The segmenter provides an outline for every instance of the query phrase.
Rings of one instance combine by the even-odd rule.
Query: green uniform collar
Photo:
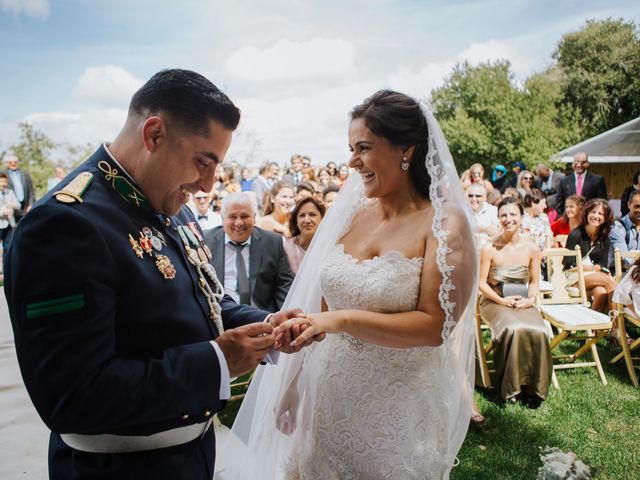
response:
[[[101,160],[98,164],[98,168],[103,174],[105,179],[124,200],[133,205],[146,211],[153,212],[152,207],[142,192],[137,187],[134,181],[123,168],[115,159],[108,150],[106,144],[101,147],[104,147],[106,160]]]

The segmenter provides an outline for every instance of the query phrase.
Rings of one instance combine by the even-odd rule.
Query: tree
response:
[[[20,130],[20,141],[9,148],[19,159],[21,167],[29,172],[33,180],[36,191],[36,198],[41,196],[47,191],[47,179],[53,176],[55,165],[51,158],[51,152],[56,146],[55,142],[42,132],[34,128],[31,124],[24,122],[20,122],[18,126]]]
[[[515,84],[509,61],[496,61],[473,66],[466,62],[456,66],[444,85],[432,92],[430,103],[448,141],[450,150],[460,172],[476,162],[483,164],[486,170],[499,163],[509,165],[516,161],[521,161],[531,168],[539,162],[548,160],[552,153],[578,138],[578,128],[575,111],[568,107],[563,109],[556,105],[562,93],[554,71],[532,76],[521,89]]]
[[[638,29],[634,23],[610,19],[600,21],[589,20],[582,29],[563,35],[553,55],[562,76],[563,104],[572,106],[580,111],[582,117],[581,123],[585,136],[589,137],[603,132],[632,119],[640,115],[640,38]]]

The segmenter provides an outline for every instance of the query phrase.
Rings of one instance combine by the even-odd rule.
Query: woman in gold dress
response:
[[[513,403],[519,400],[534,408],[547,397],[552,371],[552,360],[549,345],[549,332],[535,304],[539,289],[541,253],[536,245],[520,236],[523,212],[523,206],[516,200],[507,196],[499,205],[498,214],[503,232],[490,243],[485,244],[481,251],[480,280],[479,287],[482,294],[480,309],[483,318],[490,325],[494,344],[494,361],[501,388],[501,397]]]

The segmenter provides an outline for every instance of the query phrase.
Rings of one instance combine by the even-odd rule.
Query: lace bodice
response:
[[[318,345],[317,363],[305,366],[316,371],[315,411],[302,414],[310,429],[299,433],[288,466],[288,478],[298,480],[413,479],[442,478],[444,456],[442,452],[446,442],[446,422],[439,387],[442,373],[441,348],[422,347],[402,349],[385,347],[363,342],[342,334],[332,335]],[[361,263],[344,252],[343,245],[336,245],[327,258],[320,277],[322,293],[330,309],[356,309],[390,313],[416,310],[423,262],[421,258],[408,259],[395,250]]]
[[[393,250],[379,256],[361,262],[344,252],[343,244],[337,244],[328,257],[321,273],[321,290],[330,310],[349,309],[358,309],[379,312],[395,312],[410,311],[416,308],[419,293],[420,277],[423,259],[418,257],[411,259],[406,258],[398,251]]]

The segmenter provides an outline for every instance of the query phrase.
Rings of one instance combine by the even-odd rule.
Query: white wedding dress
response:
[[[441,478],[444,470],[442,454],[446,436],[445,416],[436,414],[444,411],[437,386],[441,386],[439,376],[443,374],[439,353],[441,348],[421,347],[404,349],[390,348],[362,342],[345,334],[331,335],[319,345],[314,368],[318,376],[314,411],[307,416],[309,424],[293,442],[294,446],[288,461],[287,477],[293,480],[404,479]],[[396,251],[360,262],[344,252],[342,244],[337,244],[331,251],[321,272],[321,290],[330,310],[355,309],[390,313],[416,310],[419,292],[423,258],[408,259]]]
[[[331,310],[348,309],[392,313],[415,311],[417,307],[422,275],[438,284],[438,302],[444,314],[441,345],[436,347],[390,348],[367,343],[345,334],[332,334],[295,355],[281,355],[277,364],[258,368],[226,442],[217,456],[215,480],[380,480],[448,480],[469,424],[473,377],[473,317],[478,264],[471,234],[473,215],[467,203],[444,138],[432,114],[425,110],[429,128],[429,148],[426,165],[431,181],[429,196],[434,209],[431,231],[438,244],[428,260],[434,263],[425,274],[422,258],[407,259],[397,250],[360,262],[347,254],[339,240],[349,230],[354,214],[369,200],[364,197],[361,176],[351,175],[319,227],[282,308],[298,308],[306,312],[319,312],[322,297]]]

